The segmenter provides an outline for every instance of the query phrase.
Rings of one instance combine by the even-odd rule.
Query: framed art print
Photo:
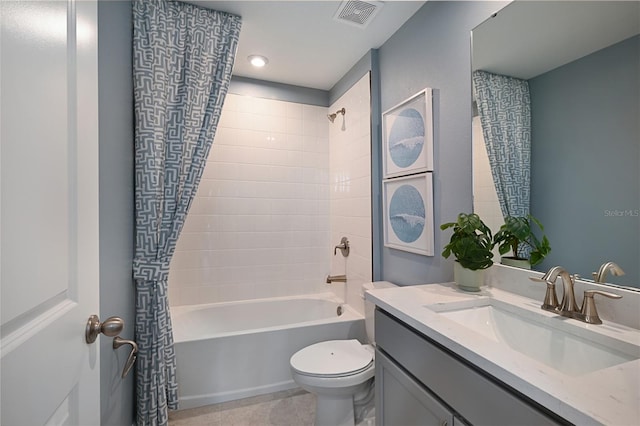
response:
[[[432,88],[426,88],[417,94],[388,110],[382,113],[383,161],[383,177],[387,178],[429,171],[433,171],[433,123],[432,100]]]
[[[384,233],[384,246],[427,256],[434,256],[433,186],[431,172],[399,178],[383,180]]]

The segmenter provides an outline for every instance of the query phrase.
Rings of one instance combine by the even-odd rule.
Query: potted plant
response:
[[[504,223],[494,237],[494,244],[498,246],[500,255],[504,255],[511,249],[513,256],[502,257],[501,263],[512,266],[516,266],[531,269],[531,267],[541,263],[544,258],[551,250],[549,241],[544,233],[540,240],[533,232],[533,224],[537,225],[541,233],[545,230],[541,222],[531,215],[525,217],[506,217]],[[530,253],[528,257],[523,256],[523,250],[526,246],[530,249]]]
[[[442,254],[446,259],[453,253],[456,258],[454,265],[454,278],[460,289],[467,291],[479,291],[484,279],[484,270],[493,264],[492,259],[493,255],[492,250],[494,246],[491,230],[487,227],[477,214],[470,214],[460,213],[456,222],[445,223],[440,226],[442,231],[453,227],[453,233],[448,244],[444,248]]]

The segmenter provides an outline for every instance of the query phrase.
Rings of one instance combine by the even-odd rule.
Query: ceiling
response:
[[[536,76],[633,36],[640,32],[640,1],[517,1],[510,4],[473,30],[473,68],[527,80]]]
[[[377,15],[363,28],[337,21],[333,18],[342,3],[338,1],[272,1],[268,0],[247,1],[186,0],[187,2],[216,10],[240,15],[243,21],[233,75],[324,90],[330,90],[371,48],[378,48],[389,38],[423,5],[426,1],[384,1]],[[248,63],[247,57],[253,54],[265,55],[269,60],[268,66],[257,70]]]

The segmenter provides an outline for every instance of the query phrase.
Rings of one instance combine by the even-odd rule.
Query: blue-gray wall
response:
[[[370,50],[357,62],[352,67],[329,91],[329,105],[331,105],[339,99],[343,95],[368,72],[372,70],[372,62],[376,54],[376,50]]]
[[[259,98],[276,100],[329,107],[329,92],[323,90],[303,87],[279,83],[260,80],[244,77],[232,76],[229,88],[229,92],[234,94]]]
[[[133,339],[135,314],[134,303],[134,289],[132,279],[132,265],[134,238],[133,123],[133,101],[131,52],[132,38],[131,1],[99,1],[98,5],[99,103],[99,159],[100,269],[100,319],[115,315],[122,317],[126,323],[122,338]],[[124,381],[120,375],[130,347],[125,345],[114,352],[111,339],[102,335],[99,339],[101,363],[101,425],[132,425],[134,416],[134,390],[133,371]]]
[[[542,270],[558,264],[589,279],[601,263],[612,260],[619,264],[627,273],[624,277],[609,277],[606,281],[639,287],[640,236],[640,36],[636,36],[529,80],[532,106],[532,136],[531,211],[544,225],[553,251],[538,269]]]
[[[429,1],[379,49],[381,100],[382,111],[392,107],[426,87],[434,88],[434,192],[435,256],[427,257],[378,246],[382,253],[382,278],[403,285],[449,281],[453,278],[452,258],[445,260],[441,256],[442,247],[449,241],[450,231],[444,233],[439,230],[440,223],[454,220],[459,212],[472,212],[471,103],[471,56],[470,31],[509,2],[451,2]],[[379,220],[375,225],[381,229],[383,221]],[[383,208],[378,198],[378,210]],[[379,187],[373,190],[379,194]]]

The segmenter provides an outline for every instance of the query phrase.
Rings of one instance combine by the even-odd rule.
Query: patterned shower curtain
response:
[[[167,284],[170,261],[192,200],[196,192],[212,143],[230,81],[241,25],[240,17],[179,2],[164,0],[134,0],[133,5],[133,46],[135,117],[135,174],[136,246],[133,270],[136,289],[136,338],[139,348],[136,371],[137,422],[139,426],[168,424],[168,410],[177,408],[176,364],[167,294]]]
[[[474,90],[484,138],[494,181],[503,216],[525,216],[529,215],[530,199],[530,160],[531,130],[530,94],[527,81],[515,78],[482,71],[473,71]]]

